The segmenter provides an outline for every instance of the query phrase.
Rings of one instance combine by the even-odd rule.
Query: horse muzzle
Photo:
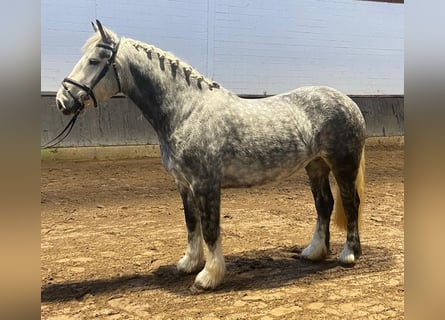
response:
[[[69,78],[65,78],[62,82],[62,87],[59,92],[56,98],[57,102],[57,106],[62,113],[67,114],[79,113],[81,111],[87,106],[94,105],[92,106],[97,107],[97,101],[94,94],[92,89],[87,85],[80,83],[75,80]],[[67,84],[72,85],[68,88]],[[71,89],[75,88],[74,93]]]
[[[85,108],[85,102],[90,99],[86,99],[84,98],[76,99],[65,99],[58,97],[56,99],[56,103],[57,107],[64,115],[68,115],[80,112],[82,110]]]

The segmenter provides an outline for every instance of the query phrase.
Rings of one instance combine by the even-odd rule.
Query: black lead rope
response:
[[[74,126],[78,116],[80,114],[80,110],[76,112],[72,118],[60,134],[58,135],[53,139],[41,147],[44,149],[52,148],[61,142],[69,135],[71,131]]]

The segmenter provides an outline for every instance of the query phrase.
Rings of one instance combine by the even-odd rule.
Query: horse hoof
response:
[[[199,271],[203,269],[205,264],[203,260],[198,262],[194,261],[187,256],[184,256],[184,257],[180,259],[176,265],[176,267],[179,273],[186,274],[195,274],[199,272]]]
[[[346,244],[339,256],[339,262],[344,265],[351,265],[355,264],[356,260],[356,258],[354,252],[350,249],[348,245]]]
[[[200,285],[201,284],[194,283],[190,288],[190,292],[193,294],[200,294],[211,291],[211,289],[209,288],[205,288]]]
[[[356,263],[355,256],[353,254],[349,254],[349,255],[343,257],[341,256],[340,255],[339,260],[340,264],[344,265],[345,266],[351,266],[355,264]]]
[[[224,274],[225,269],[224,265],[221,269],[217,268],[213,270],[209,271],[209,270],[205,268],[196,276],[194,285],[198,288],[202,288],[205,290],[210,290],[214,289],[222,282]]]
[[[318,261],[324,259],[327,255],[327,249],[325,245],[316,246],[312,243],[302,251],[301,256],[302,259],[313,261]]]

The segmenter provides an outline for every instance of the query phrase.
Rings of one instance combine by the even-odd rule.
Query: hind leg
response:
[[[338,184],[339,189],[346,218],[346,227],[347,235],[344,247],[339,257],[340,262],[346,264],[353,264],[361,254],[361,248],[358,225],[358,220],[360,200],[357,190],[356,183],[356,179],[358,170],[355,166],[348,166],[333,170],[334,175]]]
[[[301,255],[303,259],[316,260],[324,259],[327,255],[329,250],[329,240],[330,236],[329,225],[334,202],[329,182],[329,176],[330,168],[323,159],[319,158],[309,163],[305,168],[310,180],[311,190],[314,198],[317,215],[317,221],[314,233],[310,244],[303,251]]]
[[[189,273],[193,273],[201,270],[204,264],[204,254],[202,244],[202,237],[200,215],[199,210],[193,200],[190,189],[188,187],[178,184],[178,188],[180,192],[183,203],[188,236],[188,242],[185,255],[178,261],[177,268],[180,272]]]

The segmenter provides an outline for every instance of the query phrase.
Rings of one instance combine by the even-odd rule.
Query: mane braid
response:
[[[219,84],[208,79],[201,74],[195,70],[189,65],[183,61],[179,59],[170,52],[164,51],[158,48],[136,40],[130,39],[126,39],[132,46],[138,50],[142,50],[146,52],[147,56],[152,61],[155,54],[158,58],[161,70],[165,72],[165,65],[167,61],[170,66],[171,71],[174,79],[176,79],[178,69],[181,68],[184,74],[185,80],[190,87],[192,82],[193,81],[201,91],[206,85],[210,91],[216,88],[220,88]]]

